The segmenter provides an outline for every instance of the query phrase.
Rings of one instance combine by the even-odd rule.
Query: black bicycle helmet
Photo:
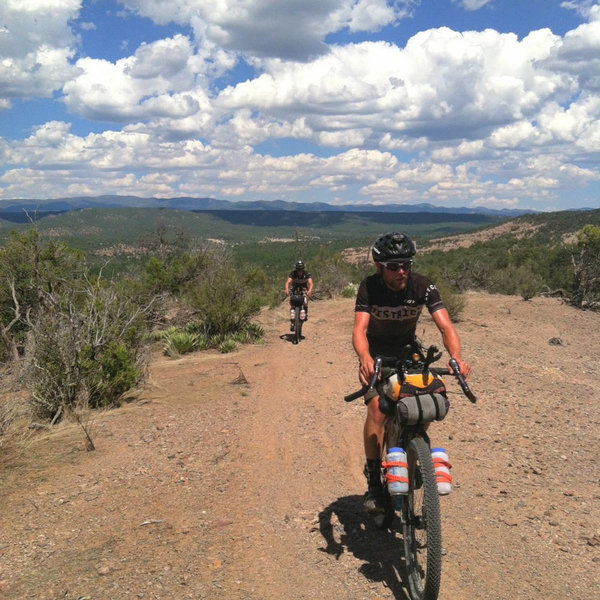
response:
[[[303,261],[302,260],[298,260],[295,265],[295,269],[296,271],[305,269],[305,265]]]
[[[413,258],[416,253],[416,249],[412,240],[404,234],[392,232],[381,235],[375,242],[372,248],[372,252],[373,260],[377,262],[396,260],[405,260]]]

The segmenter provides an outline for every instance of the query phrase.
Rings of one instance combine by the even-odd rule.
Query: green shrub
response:
[[[518,267],[510,266],[497,271],[494,280],[486,287],[490,292],[495,293],[509,295],[520,295],[523,299],[528,300],[537,295],[541,290],[543,286],[543,279],[535,270],[531,264],[523,264]]]
[[[177,327],[173,326],[166,329],[161,329],[152,331],[147,333],[146,337],[147,341],[152,342],[157,342],[166,340],[172,334],[180,330]]]
[[[53,418],[60,414],[64,406],[75,406],[83,391],[77,347],[73,342],[77,335],[77,326],[72,326],[62,318],[55,322],[53,318],[41,317],[35,324],[26,349],[25,357],[28,373],[27,378],[31,395],[30,401],[35,413],[44,418]]]
[[[345,262],[340,254],[331,255],[322,247],[320,251],[313,261],[310,270],[314,280],[316,289],[321,297],[332,297],[341,293],[348,285],[348,281],[351,280],[355,270],[352,266]]]
[[[588,307],[597,309],[600,305],[600,227],[592,225],[585,225],[577,234],[577,243],[572,258],[573,272],[572,296],[571,301],[573,305],[581,308]]]
[[[90,408],[108,407],[116,405],[123,394],[135,386],[141,375],[141,371],[137,363],[135,349],[129,348],[122,342],[112,340],[93,358],[91,354],[91,346],[87,345],[82,349],[80,358],[81,366],[81,374],[87,388],[88,396],[87,400]]]
[[[35,410],[41,417],[56,418],[67,410],[81,404],[96,408],[116,405],[124,393],[133,387],[142,377],[145,358],[142,341],[146,329],[142,310],[117,294],[113,286],[88,281],[83,290],[62,295],[53,294],[50,310],[41,311],[34,317],[25,354],[25,379],[31,391],[31,402]]]
[[[513,295],[517,294],[517,283],[514,274],[514,268],[504,268],[496,272],[493,282],[490,282],[486,289],[492,293],[508,295]]]
[[[353,285],[354,284],[350,284],[348,285],[342,289],[342,291],[341,295],[346,298],[352,298],[356,296],[357,292],[357,286]]]
[[[254,323],[248,323],[244,329],[244,333],[254,342],[260,341],[263,337],[265,333],[264,328],[258,324]]]
[[[3,357],[17,362],[22,351],[32,317],[39,311],[48,311],[54,297],[73,287],[79,285],[85,274],[85,262],[82,252],[69,248],[65,243],[42,242],[36,229],[31,229],[23,233],[11,232],[8,240],[4,246],[0,248],[0,327],[2,331],[1,341],[4,345]]]
[[[195,319],[187,322],[182,328],[184,332],[195,334],[203,333],[205,329],[203,322],[199,320]],[[179,331],[181,329],[174,326],[171,330],[175,331]]]
[[[188,298],[192,306],[200,314],[200,318],[204,332],[208,337],[221,334],[229,334],[243,329],[250,323],[250,319],[260,311],[261,305],[260,298],[240,285],[239,278],[236,272],[231,268],[222,268],[212,274],[211,278],[204,281],[189,292]]]
[[[263,333],[261,328],[258,325],[256,330],[250,327],[244,328],[246,329],[231,334],[229,338],[238,343],[243,344],[252,344],[257,342],[261,340]]]
[[[155,256],[150,257],[142,268],[141,277],[141,287],[143,292],[154,294],[165,292],[172,294],[179,294],[202,278],[206,270],[210,268],[213,263],[210,252],[206,249],[200,249],[195,252],[185,252],[170,254],[161,260]]]
[[[236,349],[238,344],[254,344],[260,342],[264,334],[264,330],[260,325],[252,323],[247,324],[243,329],[228,333],[218,333],[207,337],[204,332],[204,323],[200,321],[191,321],[182,328],[172,327],[166,330],[155,332],[152,336],[157,340],[162,340],[166,341],[164,350],[167,355],[174,357],[190,352],[205,350],[211,348],[216,348],[223,352],[230,352]]]
[[[237,349],[237,345],[235,341],[233,339],[229,338],[229,339],[225,340],[220,344],[218,348],[221,353],[229,353],[234,351]]]
[[[172,356],[183,354],[206,348],[206,338],[201,334],[196,334],[178,330],[170,333],[165,339],[165,354]]]
[[[515,271],[514,276],[516,292],[525,300],[529,300],[539,294],[544,284],[541,276],[535,272],[533,268],[529,265],[522,265]]]

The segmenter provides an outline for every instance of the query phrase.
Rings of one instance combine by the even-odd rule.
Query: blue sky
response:
[[[150,197],[205,196],[236,201],[274,199],[345,204],[431,203],[436,205],[549,210],[600,206],[600,3],[594,0],[169,0],[5,0],[0,3],[0,200],[112,194]]]

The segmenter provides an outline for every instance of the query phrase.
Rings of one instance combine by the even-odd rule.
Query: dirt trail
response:
[[[233,354],[201,353],[174,360],[155,354],[148,382],[131,403],[92,420],[97,451],[85,453],[81,430],[69,424],[32,438],[22,455],[4,458],[1,474],[0,599],[124,599],[297,600],[318,598],[404,600],[397,546],[389,534],[375,530],[360,508],[363,491],[361,433],[364,408],[359,401],[346,406],[341,397],[356,388],[356,363],[350,343],[352,299],[313,302],[303,341],[296,347],[286,338],[286,307],[264,312],[261,318],[267,332],[265,345],[245,347]],[[458,324],[466,355],[473,365],[472,387],[481,397],[476,407],[454,392],[451,411],[445,422],[435,425],[434,441],[448,448],[455,482],[452,494],[442,500],[445,556],[441,600],[564,600],[586,600],[600,595],[599,379],[600,321],[598,314],[576,311],[552,299],[522,299],[469,293],[463,322]],[[434,325],[425,318],[425,341],[438,342]]]

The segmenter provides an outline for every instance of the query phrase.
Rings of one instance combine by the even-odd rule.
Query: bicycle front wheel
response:
[[[437,600],[440,588],[442,547],[441,542],[441,523],[439,499],[434,469],[428,444],[421,438],[414,438],[408,446],[407,453],[409,492],[402,509],[404,555],[407,572],[407,580],[411,600]]]
[[[300,319],[300,307],[296,307],[295,311],[294,326],[294,344],[298,344],[301,338],[301,330],[302,322]]]

